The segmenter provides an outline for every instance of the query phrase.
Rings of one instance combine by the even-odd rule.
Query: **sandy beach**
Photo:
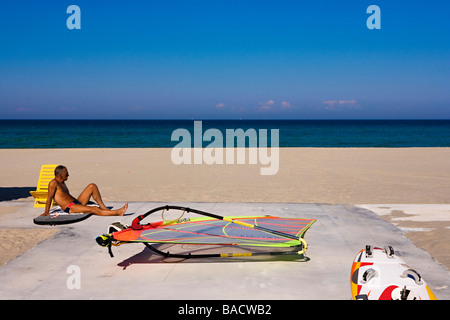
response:
[[[70,175],[67,185],[74,196],[78,195],[88,183],[95,182],[99,187],[105,201],[216,202],[264,202],[348,204],[369,205],[372,210],[388,221],[403,229],[406,235],[419,247],[424,249],[440,262],[450,268],[450,213],[447,207],[433,210],[433,206],[449,204],[450,176],[450,148],[281,148],[279,154],[279,172],[275,175],[260,175],[261,164],[195,164],[173,164],[170,149],[0,149],[0,201],[29,201],[32,207],[32,199],[28,192],[35,189],[41,164],[63,164],[68,167]],[[25,236],[24,230],[15,230],[3,225],[0,229],[0,266],[53,234],[55,229],[35,229],[32,237]],[[14,215],[15,206],[0,207],[0,215]],[[18,234],[22,235],[21,246],[9,239]],[[35,209],[37,217],[43,210]],[[30,216],[30,231],[34,228]]]

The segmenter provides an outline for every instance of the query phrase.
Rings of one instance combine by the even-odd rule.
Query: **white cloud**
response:
[[[269,112],[280,112],[297,109],[297,107],[288,101],[284,100],[280,102],[276,102],[275,100],[270,99],[263,102],[258,102],[258,106],[250,108],[257,112],[262,112],[260,113]],[[233,113],[238,113],[236,112],[242,113],[246,111],[246,108],[237,106],[233,104],[227,104],[220,102],[215,105],[215,109],[223,111],[229,111]]]
[[[295,107],[289,102],[287,101],[282,101],[281,105],[281,109],[290,109]]]
[[[358,109],[361,107],[360,106],[355,99],[350,99],[352,100],[323,100],[321,103],[325,105],[325,109],[328,110],[348,109]]]
[[[30,112],[31,110],[30,108],[22,107],[18,107],[17,109],[16,107],[16,112],[22,113],[23,112]]]
[[[76,112],[77,110],[77,108],[73,107],[68,107],[65,106],[58,108],[58,112],[66,113],[71,112]]]
[[[131,111],[144,111],[148,108],[138,105],[135,106],[128,109]]]
[[[269,100],[265,102],[260,102],[260,107],[257,109],[260,111],[268,111],[272,109],[275,103],[273,100]]]

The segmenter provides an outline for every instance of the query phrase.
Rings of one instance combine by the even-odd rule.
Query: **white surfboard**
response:
[[[436,298],[419,273],[408,266],[400,257],[396,255],[393,248],[389,246],[382,248],[367,245],[365,249],[359,251],[354,260],[352,265],[350,278],[352,295],[352,299],[357,300],[435,300]]]

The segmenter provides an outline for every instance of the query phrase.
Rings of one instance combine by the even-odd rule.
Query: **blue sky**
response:
[[[317,0],[237,1],[152,1],[26,1],[1,1],[0,8],[0,119],[192,119],[414,119],[450,118],[450,1]],[[66,25],[68,5],[77,4],[81,10],[81,30],[69,30]],[[370,16],[365,10],[373,3],[381,8],[381,30],[369,30],[365,23]]]

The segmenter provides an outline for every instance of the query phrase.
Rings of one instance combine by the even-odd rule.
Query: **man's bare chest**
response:
[[[64,182],[62,183],[58,183],[57,187],[57,191],[58,190],[64,193],[69,194],[69,191],[67,187]]]

